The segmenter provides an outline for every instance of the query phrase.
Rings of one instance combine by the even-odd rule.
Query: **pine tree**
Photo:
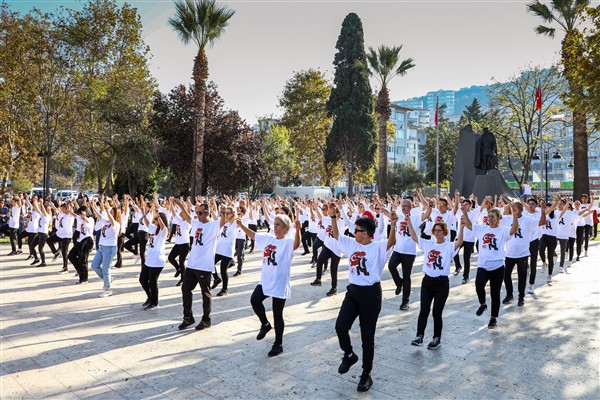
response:
[[[362,22],[356,14],[351,13],[346,16],[342,24],[342,28],[336,46],[337,52],[334,59],[335,72],[334,87],[327,103],[328,110],[333,119],[331,131],[327,138],[326,161],[334,163],[341,162],[348,174],[348,194],[353,196],[354,176],[356,170],[367,170],[373,165],[377,146],[375,126],[373,118],[373,102],[371,88],[369,83]]]

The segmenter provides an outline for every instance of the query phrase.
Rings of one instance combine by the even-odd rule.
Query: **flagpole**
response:
[[[436,128],[436,193],[439,197],[440,192],[439,187],[439,136],[438,105],[439,99],[437,96],[436,99],[435,122]]]
[[[544,196],[544,189],[545,185],[544,184],[548,178],[547,174],[544,178],[544,162],[548,161],[543,159],[546,156],[543,150],[542,120],[542,104],[541,87],[538,85],[536,92],[536,108],[538,111],[538,131],[540,147],[540,193],[543,198]]]

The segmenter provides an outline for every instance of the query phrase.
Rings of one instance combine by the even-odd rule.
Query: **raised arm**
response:
[[[398,217],[395,211],[392,211],[392,212],[389,218],[390,218],[391,227],[389,236],[387,242],[387,250],[391,249],[395,244],[396,240],[396,236],[397,226]]]

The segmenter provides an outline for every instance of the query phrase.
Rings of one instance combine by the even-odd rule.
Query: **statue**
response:
[[[488,128],[484,128],[482,136],[477,140],[475,148],[475,168],[484,170],[487,175],[488,170],[496,169],[498,162],[496,139],[492,132],[489,131]]]

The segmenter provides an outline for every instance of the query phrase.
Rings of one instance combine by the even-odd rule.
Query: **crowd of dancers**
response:
[[[480,317],[488,308],[486,288],[489,281],[490,315],[488,329],[497,328],[501,303],[514,302],[513,269],[517,269],[517,305],[524,307],[526,293],[534,294],[538,255],[542,263],[547,285],[551,285],[556,259],[561,273],[567,273],[572,263],[587,255],[589,241],[597,235],[597,205],[585,195],[575,201],[558,196],[549,204],[534,197],[513,201],[503,196],[479,200],[474,196],[464,197],[460,194],[426,197],[420,191],[413,197],[315,199],[262,199],[211,197],[152,199],[113,196],[90,200],[82,196],[76,200],[63,202],[47,200],[24,194],[13,197],[8,208],[0,202],[0,217],[9,220],[1,229],[10,235],[11,251],[9,256],[22,254],[23,241],[26,237],[31,266],[46,267],[45,247],[47,243],[54,260],[62,256],[61,274],[69,274],[71,265],[75,270],[78,284],[88,283],[88,258],[93,248],[97,248],[90,266],[104,284],[99,297],[113,296],[113,268],[123,267],[123,251],[131,252],[140,263],[139,281],[147,299],[141,306],[149,311],[159,307],[158,279],[167,262],[173,266],[182,293],[183,315],[180,331],[196,324],[193,311],[193,290],[199,285],[202,298],[202,316],[195,330],[211,328],[212,291],[221,286],[216,296],[229,295],[229,269],[235,265],[234,277],[243,273],[245,253],[260,249],[262,253],[261,277],[250,298],[251,305],[260,322],[257,339],[262,340],[274,327],[275,341],[267,356],[272,357],[283,352],[284,307],[291,294],[291,266],[296,250],[303,246],[302,256],[311,255],[310,263],[315,270],[314,286],[321,287],[328,268],[331,285],[326,297],[338,294],[338,269],[343,256],[347,257],[348,283],[335,326],[343,358],[337,372],[346,373],[359,359],[352,346],[349,332],[357,317],[360,322],[363,366],[357,390],[366,392],[371,387],[375,331],[382,304],[381,277],[386,264],[396,287],[395,294],[402,295],[400,311],[410,308],[411,275],[418,248],[423,252],[420,306],[414,346],[423,346],[429,313],[433,318],[433,336],[426,348],[437,349],[441,346],[443,323],[442,315],[450,290],[449,275],[462,275],[462,284],[469,283],[472,255],[477,250],[478,258],[475,285],[479,307],[475,314]],[[272,297],[273,327],[269,321],[263,302]],[[507,296],[500,301],[503,282]],[[166,242],[175,242],[167,255]],[[267,232],[257,230],[260,225],[266,225]]]

